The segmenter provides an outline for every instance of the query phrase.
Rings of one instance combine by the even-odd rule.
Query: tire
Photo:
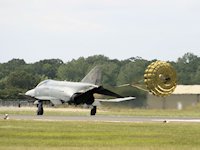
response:
[[[37,115],[43,115],[44,111],[43,108],[43,102],[39,102],[38,106]]]
[[[90,115],[93,116],[97,113],[96,112],[97,106],[93,106],[93,109],[92,107]]]

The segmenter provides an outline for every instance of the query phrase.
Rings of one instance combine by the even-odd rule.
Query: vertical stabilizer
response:
[[[81,81],[81,82],[95,84],[96,85],[100,85],[101,83],[101,78],[102,74],[100,66],[97,66],[93,68]]]

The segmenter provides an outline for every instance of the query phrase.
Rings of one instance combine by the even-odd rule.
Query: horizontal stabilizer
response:
[[[119,98],[123,98],[124,97],[120,95],[109,90],[104,88],[102,87],[103,86],[99,87],[97,91],[96,92],[96,93],[105,95]]]
[[[131,100],[137,99],[134,97],[124,97],[126,98],[122,98],[110,99],[94,99],[100,102],[119,102]]]

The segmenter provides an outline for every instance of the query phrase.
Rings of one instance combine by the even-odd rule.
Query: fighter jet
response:
[[[95,103],[94,93],[115,97],[114,99],[98,99],[98,101],[117,102],[136,99],[133,97],[124,97],[105,88],[100,84],[101,78],[101,71],[100,66],[97,66],[91,70],[80,82],[59,81],[53,80],[45,80],[41,82],[33,89],[26,92],[25,95],[32,98],[36,101],[38,106],[37,115],[43,115],[43,101],[50,101],[54,105],[62,104],[65,103],[77,105],[84,104],[91,106],[91,115],[95,115],[97,107]],[[155,61],[150,64],[147,68],[144,73],[144,78],[145,88],[137,85],[131,84],[120,85],[122,86],[130,86],[146,91],[150,92],[154,95],[163,97],[168,96],[175,90],[177,81],[176,76],[176,72],[174,68],[169,63],[161,61]]]
[[[100,66],[97,66],[94,68],[79,82],[60,81],[54,80],[45,80],[39,83],[35,88],[30,90],[25,93],[25,95],[32,98],[36,100],[38,110],[37,111],[37,115],[43,115],[44,112],[43,107],[43,102],[45,101],[49,101],[54,105],[64,104],[65,103],[77,105],[85,104],[89,106],[91,106],[91,110],[90,114],[95,116],[97,107],[95,104],[95,100],[94,95],[95,93],[114,97],[116,98],[112,99],[98,99],[98,101],[118,102],[123,101],[132,100],[136,98],[134,97],[124,97],[107,89],[106,89],[100,84],[101,78],[101,70]]]

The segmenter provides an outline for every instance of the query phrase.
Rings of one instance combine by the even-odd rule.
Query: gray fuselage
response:
[[[40,82],[35,88],[26,92],[26,96],[27,95],[39,100],[48,100],[52,101],[59,100],[65,102],[66,102],[70,101],[72,97],[75,93],[80,93],[78,94],[84,93],[95,88],[98,88],[99,86],[92,84],[88,83],[76,82],[60,81],[52,80],[45,80],[41,82]]]

